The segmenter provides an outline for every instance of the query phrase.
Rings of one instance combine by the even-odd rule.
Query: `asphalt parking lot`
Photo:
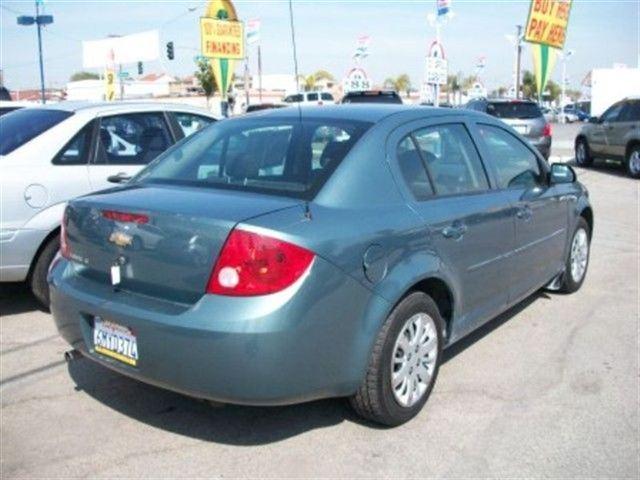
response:
[[[639,478],[639,463],[639,183],[624,176],[621,169],[605,166],[577,172],[591,192],[596,225],[588,276],[582,290],[572,296],[538,293],[449,349],[428,407],[413,421],[391,431],[360,422],[343,400],[327,400],[289,407],[255,408],[228,406],[214,408],[205,403],[135,382],[82,359],[67,364],[62,358],[67,346],[57,335],[51,316],[39,310],[23,285],[1,286],[0,311],[1,478],[70,477],[363,477],[488,477]],[[555,131],[553,158],[568,160],[576,126],[557,126]]]

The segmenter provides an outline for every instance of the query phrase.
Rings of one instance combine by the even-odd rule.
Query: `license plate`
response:
[[[528,133],[528,127],[525,125],[515,125],[513,127],[515,131],[523,135]]]
[[[99,353],[117,360],[132,366],[137,366],[138,354],[137,341],[136,337],[130,329],[124,326],[96,317],[94,321],[93,337],[94,343],[94,350]]]

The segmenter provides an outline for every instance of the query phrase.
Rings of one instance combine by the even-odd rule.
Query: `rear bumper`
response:
[[[114,291],[112,287],[88,280],[74,273],[75,266],[63,260],[50,271],[51,309],[59,332],[70,345],[100,364],[141,381],[196,397],[231,403],[255,405],[274,405],[295,403],[325,397],[350,395],[357,389],[365,371],[375,331],[367,327],[369,320],[385,314],[389,305],[360,284],[317,256],[308,276],[283,292],[263,297],[241,298],[205,295],[194,305],[175,304],[130,293]],[[96,316],[129,327],[137,337],[139,358],[137,367],[132,367],[97,353],[93,347],[93,321]]]
[[[28,274],[33,259],[40,245],[47,236],[49,232],[43,230],[27,229],[1,229],[0,236],[0,282],[15,282],[24,281]]]

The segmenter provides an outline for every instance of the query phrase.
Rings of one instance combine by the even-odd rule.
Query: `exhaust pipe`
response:
[[[80,351],[76,349],[71,349],[73,350],[69,350],[64,353],[64,359],[68,364],[72,361],[77,360],[83,357],[82,353]]]

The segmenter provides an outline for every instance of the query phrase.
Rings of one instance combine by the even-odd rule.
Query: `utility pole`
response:
[[[53,23],[53,15],[40,15],[40,6],[43,0],[36,0],[35,4],[36,14],[35,16],[22,15],[17,17],[17,25],[28,26],[36,24],[37,28],[37,32],[39,56],[40,81],[41,87],[41,100],[43,104],[46,103],[45,94],[44,67],[43,60],[42,39],[41,26]]]
[[[249,85],[249,59],[248,54],[245,58],[244,79],[245,100],[246,104],[245,102],[246,107],[248,107],[250,102]]]
[[[516,99],[520,99],[520,93],[521,71],[521,64],[522,42],[522,25],[516,25],[516,64],[515,93]]]
[[[259,87],[259,100],[261,104],[262,102],[262,68],[261,51],[261,47],[259,43],[257,52],[258,58],[258,65]]]
[[[567,84],[566,68],[567,60],[575,52],[572,50],[567,50],[562,53],[563,66],[562,75],[561,95],[560,112],[560,120],[562,124],[566,123],[566,117],[564,109],[566,104],[566,82]]]

